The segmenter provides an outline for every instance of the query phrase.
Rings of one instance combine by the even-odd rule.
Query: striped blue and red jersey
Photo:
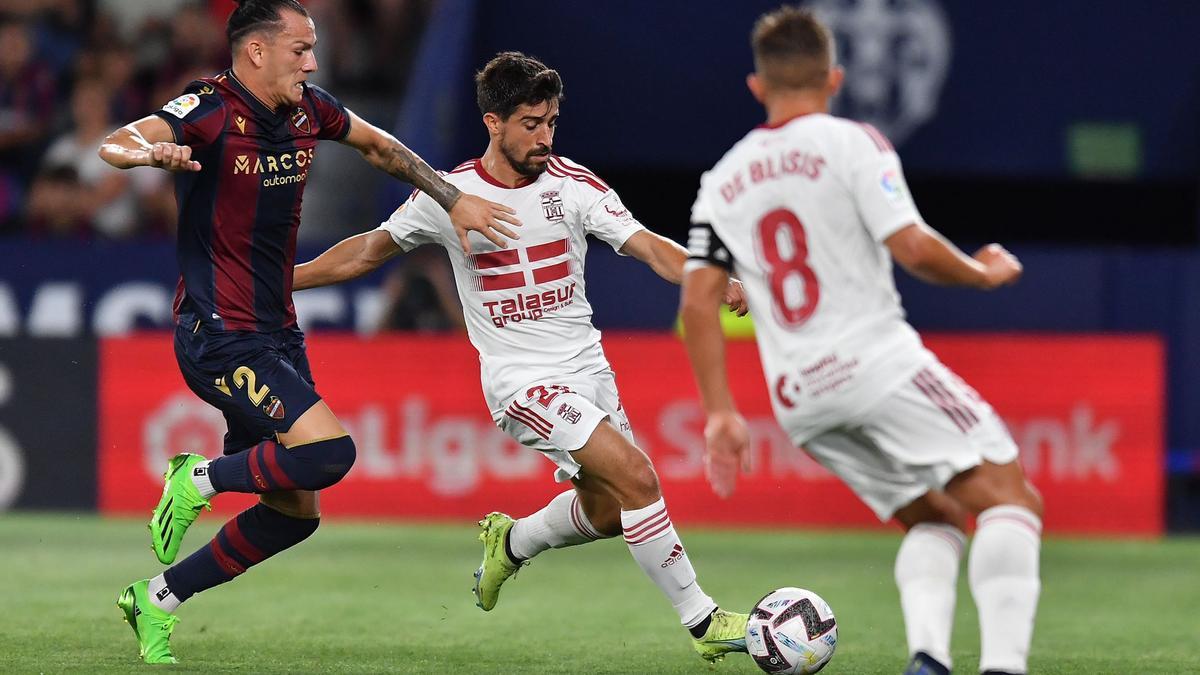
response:
[[[201,171],[176,173],[175,187],[178,210],[177,256],[181,274],[174,305],[176,319],[185,312],[217,329],[266,332],[296,325],[296,315],[292,300],[293,268],[303,193],[319,139],[342,140],[350,131],[350,119],[343,105],[323,89],[307,84],[300,104],[273,111],[253,95],[230,71],[191,82],[180,96],[155,113],[171,126],[177,144],[190,146]]]

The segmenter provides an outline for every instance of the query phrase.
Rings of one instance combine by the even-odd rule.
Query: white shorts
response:
[[[555,479],[560,482],[575,477],[581,468],[570,453],[583,447],[599,424],[606,419],[632,443],[633,435],[616,389],[614,372],[609,370],[591,376],[575,376],[531,383],[505,401],[503,408],[494,420],[499,427],[523,445],[541,452],[557,465]]]
[[[886,523],[898,510],[931,490],[940,490],[957,474],[987,461],[1001,465],[1017,459],[1018,450],[1005,425],[989,404],[948,368],[935,360],[921,369],[914,377],[864,413],[854,415],[836,426],[807,439],[802,445],[809,454],[843,481]]]

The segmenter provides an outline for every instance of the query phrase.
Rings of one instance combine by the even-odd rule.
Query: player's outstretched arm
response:
[[[385,230],[373,230],[343,240],[311,261],[298,265],[294,268],[293,291],[334,284],[364,275],[376,269],[402,250]]]
[[[684,266],[688,257],[688,251],[676,242],[648,230],[642,230],[631,236],[621,248],[621,252],[645,263],[662,278],[675,284],[680,284],[684,276]],[[741,282],[730,277],[720,299],[741,317],[749,311]]]
[[[988,290],[1015,283],[1021,276],[1023,269],[1017,258],[997,243],[982,247],[972,258],[968,256],[930,227],[920,223],[915,223],[905,227],[888,237],[885,242],[894,259],[907,271],[914,276],[929,283],[962,286]]]
[[[174,144],[174,135],[168,123],[159,117],[151,115],[116,130],[105,138],[98,151],[99,156],[112,166],[121,169],[143,166],[162,168],[169,171],[200,171],[200,163],[191,159],[192,147]]]
[[[724,290],[730,281],[726,270],[713,266],[701,266],[687,272],[683,281],[680,312],[684,328],[684,340],[707,417],[705,432],[706,445],[705,460],[706,474],[714,491],[721,497],[728,497],[734,492],[739,464],[745,467],[748,456],[749,437],[745,421],[738,412],[728,385],[723,334],[717,314]]]
[[[370,124],[347,109],[352,127],[343,142],[359,150],[371,165],[397,178],[410,183],[433,198],[448,214],[457,233],[464,253],[471,253],[467,235],[469,231],[476,231],[501,248],[508,247],[504,237],[515,240],[520,237],[505,224],[521,225],[510,207],[461,192],[458,188],[446,181],[422,159],[393,136]]]

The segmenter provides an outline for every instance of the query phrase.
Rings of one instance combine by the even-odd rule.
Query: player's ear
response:
[[[488,130],[490,135],[499,135],[503,122],[499,116],[491,111],[483,115],[483,121]]]
[[[247,56],[255,66],[261,67],[263,63],[264,45],[260,40],[254,39],[248,39],[243,48]]]
[[[749,73],[746,78],[746,83],[748,88],[756,100],[760,103],[765,104],[766,92],[766,88],[764,83],[757,73]]]
[[[841,66],[834,65],[830,70],[828,77],[826,86],[829,96],[833,96],[837,94],[843,84],[845,72]]]

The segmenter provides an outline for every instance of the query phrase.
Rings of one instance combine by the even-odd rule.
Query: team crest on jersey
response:
[[[560,222],[564,220],[565,216],[563,203],[559,191],[547,191],[540,194],[541,203],[545,218],[551,222]]]
[[[285,407],[281,400],[275,396],[271,396],[267,403],[262,406],[263,411],[270,417],[277,420],[285,418]]]
[[[291,117],[291,121],[294,127],[302,133],[306,134],[310,132],[310,128],[309,119],[306,113],[303,109],[298,107],[293,113]]]

